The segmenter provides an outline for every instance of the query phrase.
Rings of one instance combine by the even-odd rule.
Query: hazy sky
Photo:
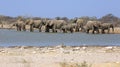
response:
[[[71,18],[83,16],[97,16],[98,18],[105,15],[109,13],[111,13],[116,16],[120,17],[120,0],[1,0],[0,3],[0,15],[14,16],[18,16],[20,15],[25,16],[29,16],[46,17],[53,18],[57,16],[63,17],[65,16],[69,18]]]

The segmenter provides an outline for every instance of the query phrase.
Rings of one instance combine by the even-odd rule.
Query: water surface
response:
[[[120,46],[120,34],[93,34],[79,33],[81,32],[70,34],[72,33],[52,33],[36,32],[38,31],[32,32],[28,32],[30,31],[24,32],[19,32],[15,30],[12,30],[0,29],[0,46],[51,46],[58,45],[62,44],[72,46],[88,45],[102,45],[100,46],[109,45],[115,45]]]

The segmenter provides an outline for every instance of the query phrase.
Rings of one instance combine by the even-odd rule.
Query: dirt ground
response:
[[[120,67],[120,47],[113,46],[95,47],[97,46],[91,47],[72,47],[68,46],[64,47],[59,46],[51,47],[39,47],[23,46],[16,47],[18,46],[14,47],[1,47],[0,50],[0,67],[64,67],[59,63],[67,63],[71,64],[66,67],[70,67],[71,65],[72,63],[72,65],[76,64],[80,64],[85,61],[86,61],[87,64],[91,64],[92,66],[93,67]],[[75,67],[79,67],[77,66],[72,66]]]

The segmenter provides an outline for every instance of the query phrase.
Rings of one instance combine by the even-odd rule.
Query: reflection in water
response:
[[[51,46],[63,44],[72,46],[87,45],[120,45],[120,34],[93,34],[79,33],[81,32],[70,34],[72,33],[64,33],[66,34],[62,33],[45,33],[34,31],[36,32],[18,32],[14,30],[6,30],[0,29],[0,46],[19,46],[24,45],[28,46],[26,45],[33,46]]]

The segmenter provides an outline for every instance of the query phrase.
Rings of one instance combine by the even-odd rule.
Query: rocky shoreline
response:
[[[95,45],[91,46],[83,46],[85,45],[81,46],[71,46],[60,45],[56,46],[14,46],[2,47],[1,45],[0,49],[4,49],[3,50],[7,49],[11,49],[12,50],[13,49],[24,50],[22,51],[27,50],[32,50],[30,49],[38,51],[42,53],[45,53],[49,52],[47,53],[52,52],[56,52],[54,53],[58,52],[59,54],[59,52],[64,53],[69,53],[67,54],[74,52],[72,53],[77,52],[82,52],[82,51],[86,53],[87,52],[99,52],[108,53],[106,52],[111,53],[116,52],[120,52],[120,46],[93,46]]]

